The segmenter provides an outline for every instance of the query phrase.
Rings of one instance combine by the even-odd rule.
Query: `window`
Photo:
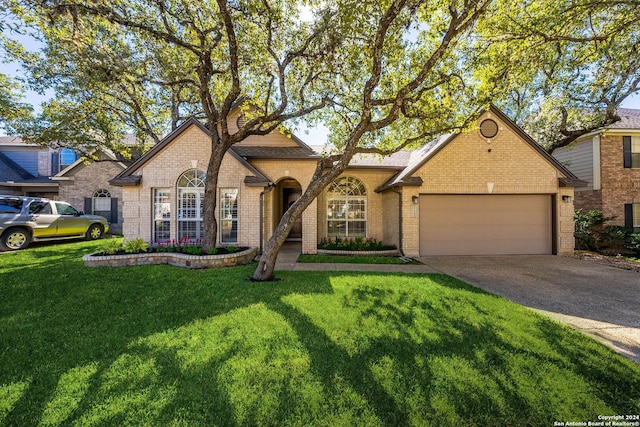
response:
[[[366,236],[366,210],[367,198],[366,189],[361,181],[352,177],[342,177],[333,182],[328,189],[327,198],[327,228],[329,237],[347,237]]]
[[[624,204],[624,216],[625,226],[636,230],[640,230],[640,204]]]
[[[104,189],[100,189],[95,191],[92,198],[92,208],[91,210],[92,214],[102,216],[110,220],[111,218],[111,196],[108,190]]]
[[[79,214],[77,210],[71,206],[65,203],[55,202],[56,208],[58,215],[71,215],[76,216]]]
[[[221,243],[237,243],[238,239],[238,188],[223,188],[218,191],[220,191],[220,215]]]
[[[170,189],[166,188],[153,189],[153,241],[160,242],[168,241],[170,237]]]
[[[29,214],[36,215],[51,215],[52,213],[51,206],[49,202],[35,201],[29,205]]]
[[[186,239],[193,240],[203,238],[203,227],[202,220],[204,192],[206,173],[196,169],[191,169],[182,174],[178,181],[177,187],[178,193],[178,240]]]
[[[640,137],[623,136],[624,167],[625,168],[640,168]]]

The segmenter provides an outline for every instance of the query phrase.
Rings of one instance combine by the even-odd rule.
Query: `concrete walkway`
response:
[[[568,257],[556,256],[461,257],[435,257],[421,258],[422,265],[379,265],[328,263],[297,263],[301,245],[287,243],[279,253],[275,270],[311,271],[353,271],[419,273],[441,273],[456,277],[468,283],[522,305],[591,336],[599,340],[618,352],[640,363],[640,273],[621,269],[591,261],[584,261]]]

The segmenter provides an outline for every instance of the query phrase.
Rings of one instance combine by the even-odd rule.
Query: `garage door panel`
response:
[[[548,254],[552,252],[551,196],[547,195],[423,195],[420,199],[420,255],[472,255],[527,254]]]

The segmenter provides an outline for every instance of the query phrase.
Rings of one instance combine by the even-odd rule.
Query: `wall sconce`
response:
[[[565,203],[571,203],[572,201],[572,197],[568,195],[563,195],[562,197],[562,201]]]
[[[415,195],[413,196],[412,197],[412,203],[415,205],[417,205],[419,201],[419,197]]]
[[[198,164],[198,160],[191,160],[191,164],[193,169],[196,169]]]
[[[492,182],[487,182],[487,192],[489,193],[493,193],[494,185],[494,183]]]

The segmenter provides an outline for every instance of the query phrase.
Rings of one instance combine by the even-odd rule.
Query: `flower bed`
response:
[[[90,267],[99,267],[108,266],[113,267],[158,264],[165,264],[193,269],[226,267],[247,264],[253,261],[257,254],[257,248],[246,248],[232,253],[212,255],[195,255],[173,252],[151,252],[107,254],[101,253],[85,255],[83,259],[85,266]]]
[[[395,256],[399,255],[399,251],[395,245],[388,245],[375,239],[367,239],[359,237],[353,238],[344,238],[337,237],[329,239],[325,238],[320,241],[318,245],[318,254],[329,255],[361,255],[366,256],[371,255],[376,256]]]

